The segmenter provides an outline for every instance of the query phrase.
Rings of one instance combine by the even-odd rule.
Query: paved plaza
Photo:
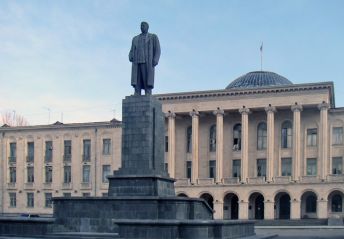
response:
[[[284,239],[298,239],[296,238],[305,239],[344,239],[344,229],[315,229],[311,228],[309,229],[256,229],[256,234],[259,235],[278,235],[277,237],[273,237],[273,238]]]

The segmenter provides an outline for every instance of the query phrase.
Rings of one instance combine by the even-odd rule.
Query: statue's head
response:
[[[143,33],[147,33],[149,28],[149,24],[146,22],[141,22],[141,32]]]

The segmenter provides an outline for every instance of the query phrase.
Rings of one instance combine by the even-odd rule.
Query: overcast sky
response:
[[[121,100],[134,92],[130,84],[130,65],[128,57],[132,37],[140,33],[139,25],[142,19],[150,23],[149,31],[158,35],[162,50],[160,62],[156,69],[156,81],[153,93],[164,93],[188,91],[223,89],[232,81],[243,74],[260,69],[260,44],[264,41],[263,70],[273,71],[287,78],[294,83],[334,81],[337,107],[344,107],[344,1],[339,0],[307,1],[298,0],[280,1],[273,0],[257,1],[239,0],[235,1],[167,0],[154,1],[106,0],[58,0],[20,0],[0,0],[0,111],[11,111],[24,116],[31,125],[48,123],[50,110],[50,123],[60,120],[63,112],[63,122],[107,121],[114,117],[121,118]]]

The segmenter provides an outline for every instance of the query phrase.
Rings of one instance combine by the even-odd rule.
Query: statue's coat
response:
[[[147,78],[146,83],[149,88],[153,88],[154,86],[154,67],[153,62],[158,63],[160,57],[161,49],[160,51],[160,46],[158,38],[155,34],[147,33],[147,36],[145,44],[145,54],[146,60],[147,74]],[[139,42],[139,35],[133,38],[132,43],[131,49],[129,55],[129,59],[132,63],[131,85],[135,87],[137,83],[138,77],[138,64],[136,63],[137,55],[137,46]]]

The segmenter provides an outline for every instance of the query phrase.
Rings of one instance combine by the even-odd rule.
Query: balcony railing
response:
[[[290,182],[291,181],[291,177],[289,176],[277,176],[273,178],[274,183],[282,184],[286,184]]]
[[[199,178],[198,180],[197,178],[197,183],[200,185],[210,185],[214,184],[214,178]]]
[[[248,183],[251,184],[264,184],[265,182],[265,177],[263,176],[260,177],[248,178]]]
[[[309,175],[307,176],[302,176],[301,178],[301,182],[304,183],[311,183],[320,182],[319,178],[317,177],[319,176],[313,175]]]
[[[177,179],[177,181],[175,183],[176,186],[186,186],[190,185],[190,179],[188,178],[179,178],[181,179]]]
[[[222,180],[224,185],[225,184],[239,184],[240,180],[240,178],[238,177],[232,177],[230,178],[223,178]]]
[[[15,163],[16,161],[16,156],[9,156],[8,159],[10,163]]]
[[[64,161],[67,162],[65,161],[70,162],[71,160],[71,154],[66,154],[68,155],[63,155],[63,161]]]
[[[327,181],[332,182],[344,182],[344,174],[331,174],[333,175],[328,175],[327,177]]]

